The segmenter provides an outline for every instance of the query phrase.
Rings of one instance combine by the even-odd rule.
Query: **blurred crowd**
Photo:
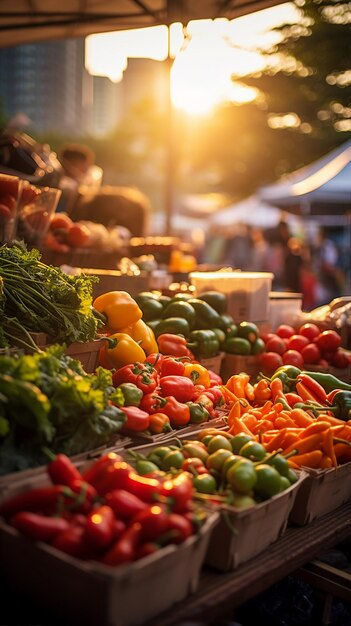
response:
[[[320,226],[314,234],[313,238],[308,238],[305,233],[297,235],[292,233],[289,224],[282,220],[274,229],[264,229],[243,224],[237,224],[232,237],[228,239],[221,237],[212,237],[206,246],[206,254],[213,257],[217,256],[216,262],[244,271],[255,271],[270,272],[274,275],[272,287],[273,291],[287,291],[302,294],[303,300],[302,306],[304,310],[309,310],[327,303],[343,294],[345,279],[345,273],[343,269],[343,260],[339,249],[324,227]],[[210,258],[203,258],[204,262],[211,262]]]

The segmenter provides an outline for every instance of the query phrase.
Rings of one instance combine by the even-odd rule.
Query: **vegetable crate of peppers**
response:
[[[168,474],[163,478],[140,476],[119,454],[110,452],[78,469],[70,458],[63,454],[56,455],[46,468],[46,473],[26,481],[20,482],[0,500],[0,539],[1,567],[11,583],[36,602],[57,612],[62,618],[95,625],[130,626],[149,620],[196,591],[200,572],[213,526],[218,522],[218,514],[195,503],[193,485],[188,473]]]
[[[289,459],[290,466],[295,469],[303,468],[308,474],[303,486],[298,494],[291,516],[294,523],[304,524],[340,506],[351,497],[351,385],[328,373],[301,370],[294,366],[286,365],[277,369],[270,378],[262,376],[258,382],[251,384],[249,375],[243,373],[232,376],[223,387],[223,395],[231,406],[227,419],[230,433],[236,434],[244,431],[256,441],[263,444],[268,451],[273,453],[277,451]]]
[[[222,571],[231,570],[261,552],[285,532],[289,515],[299,489],[307,475],[304,471],[296,472],[290,468],[289,461],[277,452],[268,453],[263,446],[243,432],[233,436],[225,429],[208,428],[190,435],[188,439],[171,439],[160,445],[139,446],[131,450],[126,450],[121,453],[135,468],[139,474],[158,475],[171,470],[173,472],[186,471],[191,474],[197,499],[219,509],[221,515],[219,524],[215,527],[211,536],[205,562]]]

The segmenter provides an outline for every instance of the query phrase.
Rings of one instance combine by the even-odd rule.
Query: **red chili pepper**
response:
[[[339,391],[343,391],[340,389],[334,389],[327,394],[327,398],[328,402],[329,402],[333,403],[334,397]]]
[[[53,459],[47,466],[47,471],[51,481],[55,484],[65,485],[70,486],[72,482],[78,480],[83,480],[80,472],[68,456],[64,454],[57,454]]]
[[[305,401],[310,400],[316,403],[320,404],[320,401],[318,397],[315,393],[313,393],[315,392],[305,385],[305,383],[298,381],[296,384],[296,389],[297,393],[301,396],[302,400]]]
[[[161,377],[159,385],[160,385],[161,394],[166,397],[167,396],[173,396],[177,400],[184,403],[189,401],[193,398],[194,392],[194,385],[190,378],[183,376],[169,375],[171,376],[167,376]]]
[[[95,485],[95,481],[99,479],[104,473],[107,468],[108,467],[117,461],[121,461],[123,460],[121,456],[113,452],[108,453],[103,455],[88,468],[83,472],[82,476],[84,480],[93,485]]]
[[[189,423],[190,419],[190,410],[188,405],[183,403],[178,402],[173,396],[165,396],[166,403],[163,407],[162,410],[169,418],[172,427],[176,428],[184,426]]]
[[[85,533],[85,527],[77,524],[71,524],[68,528],[55,537],[54,541],[52,543],[53,547],[71,556],[82,558],[94,558],[96,554],[92,547],[87,544]]]
[[[289,392],[285,393],[285,398],[287,401],[290,407],[294,407],[296,403],[300,403],[303,402],[302,398],[297,394],[292,392]]]
[[[301,373],[296,378],[297,383],[302,383],[307,390],[313,395],[312,399],[321,404],[325,403],[326,399],[326,391],[319,382],[308,375]],[[300,396],[299,391],[296,384],[296,388]],[[303,400],[304,399],[302,395]]]
[[[77,494],[77,498],[73,501],[72,505],[74,509],[79,511],[88,513],[91,509],[94,502],[98,499],[98,495],[97,491],[94,486],[80,478],[81,479],[76,480],[71,483],[70,488],[73,492],[73,493]]]
[[[134,523],[127,528],[105,555],[101,558],[101,562],[107,565],[115,566],[132,561],[135,557],[137,548],[141,541],[142,527],[140,523]]]
[[[69,490],[66,486],[59,485],[54,486],[38,488],[23,492],[13,496],[7,500],[0,504],[0,515],[7,517],[15,514],[20,511],[33,511],[50,512],[55,511],[58,505],[66,496]]]
[[[95,547],[101,549],[106,549],[111,543],[115,536],[115,514],[111,507],[107,505],[102,505],[95,509],[88,515],[85,530],[85,536],[89,543]]]
[[[166,508],[164,505],[154,504],[140,512],[132,519],[132,523],[140,523],[142,527],[142,541],[154,541],[168,529],[168,513]]]
[[[168,530],[170,539],[172,543],[179,544],[184,541],[193,534],[193,526],[191,522],[185,517],[177,513],[171,513],[168,517]]]
[[[149,427],[149,413],[143,410],[139,407],[131,406],[123,406],[122,410],[126,414],[127,418],[123,426],[122,430],[127,431],[138,432],[147,430]]]
[[[150,555],[153,554],[158,551],[161,547],[158,543],[154,542],[148,542],[141,544],[136,551],[135,557],[135,561]]]
[[[162,411],[165,404],[166,404],[166,400],[160,396],[156,393],[145,394],[140,403],[139,408],[149,414],[152,414],[158,412],[162,409]]]
[[[143,363],[137,362],[135,363],[129,364],[120,368],[113,374],[112,378],[114,386],[116,387],[125,382],[130,382],[134,384],[146,394],[151,393],[156,389],[158,382],[158,374],[151,363]]]
[[[164,481],[162,485],[162,495],[168,499],[173,512],[183,512],[188,510],[189,505],[193,498],[194,490],[192,479],[190,474],[183,472],[174,478]]]
[[[40,514],[28,511],[20,511],[11,518],[9,523],[25,536],[35,541],[42,541],[50,543],[58,534],[66,530],[69,526],[69,522],[62,517],[50,517]]]
[[[128,491],[121,489],[117,489],[106,494],[106,502],[112,509],[117,517],[123,520],[128,520],[147,507],[146,503],[136,496]]]
[[[109,464],[94,480],[94,485],[99,495],[102,496],[116,489],[128,489],[129,479],[130,474],[134,471],[131,465],[122,460]]]

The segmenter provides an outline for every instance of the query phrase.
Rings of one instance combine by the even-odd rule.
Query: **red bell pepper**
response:
[[[141,541],[142,531],[142,527],[140,523],[135,523],[130,525],[101,559],[101,562],[106,565],[115,566],[132,561],[133,561],[136,555],[136,551]]]
[[[171,356],[163,356],[160,368],[160,375],[161,377],[173,375],[176,376],[183,376],[185,367],[183,361],[183,357],[175,358]]]
[[[180,402],[186,402],[190,401],[193,397],[194,393],[194,384],[190,379],[185,376],[169,375],[160,378],[160,391],[163,396],[172,396]]]
[[[162,409],[163,413],[165,413],[169,418],[172,427],[176,428],[184,426],[189,423],[190,419],[190,410],[188,405],[177,401],[174,396],[166,396],[165,398],[166,402]]]
[[[222,377],[211,370],[208,370],[211,382],[210,384],[211,388],[212,386],[223,385],[223,381]]]
[[[69,523],[67,520],[61,517],[50,517],[37,513],[26,511],[20,511],[13,516],[10,520],[10,525],[16,528],[19,532],[35,541],[42,541],[50,543],[58,534],[68,529]]]
[[[106,494],[106,502],[114,512],[117,517],[123,520],[128,520],[145,509],[147,505],[144,501],[128,491],[121,489],[117,489]]]
[[[130,382],[136,385],[145,394],[151,393],[156,389],[158,382],[158,373],[151,363],[144,363],[136,362],[124,366],[120,368],[113,373],[112,378],[114,386],[116,387],[125,382]]]
[[[161,408],[163,412],[163,408],[167,401],[156,393],[145,394],[141,401],[139,408],[149,414],[152,414],[160,411]]]
[[[102,505],[95,509],[87,516],[87,520],[85,528],[85,536],[88,542],[95,547],[101,549],[106,549],[111,543],[115,536],[115,521],[116,521],[114,512],[110,506],[106,505]]]
[[[127,415],[127,419],[123,426],[122,430],[125,431],[139,432],[147,430],[149,427],[149,413],[143,410],[139,407],[131,406],[124,406],[122,410]]]
[[[179,357],[186,356],[193,360],[194,356],[187,346],[187,342],[185,338],[179,335],[175,335],[170,333],[165,333],[160,335],[157,339],[158,346],[161,353],[165,355],[170,355],[174,357]]]

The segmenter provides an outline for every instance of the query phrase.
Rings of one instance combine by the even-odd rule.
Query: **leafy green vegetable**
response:
[[[53,452],[62,452],[73,455],[112,442],[114,435],[119,432],[125,420],[125,415],[121,409],[110,403],[119,397],[113,385],[111,372],[99,367],[94,375],[85,373],[80,362],[66,355],[64,346],[54,345],[43,352],[13,356],[6,355],[0,358],[0,474],[41,464],[43,460],[41,449],[43,445],[48,445]]]
[[[41,253],[35,249],[29,251],[22,245],[15,245],[11,247],[3,244],[0,248],[0,317],[5,337],[12,339],[18,334],[19,329],[24,329],[31,332],[46,332],[54,342],[60,342],[68,345],[74,342],[86,342],[95,338],[97,330],[103,323],[94,316],[92,308],[92,285],[98,281],[98,277],[85,275],[71,276],[64,273],[60,268],[47,265],[41,262]],[[0,336],[0,345],[6,346],[6,340]]]

